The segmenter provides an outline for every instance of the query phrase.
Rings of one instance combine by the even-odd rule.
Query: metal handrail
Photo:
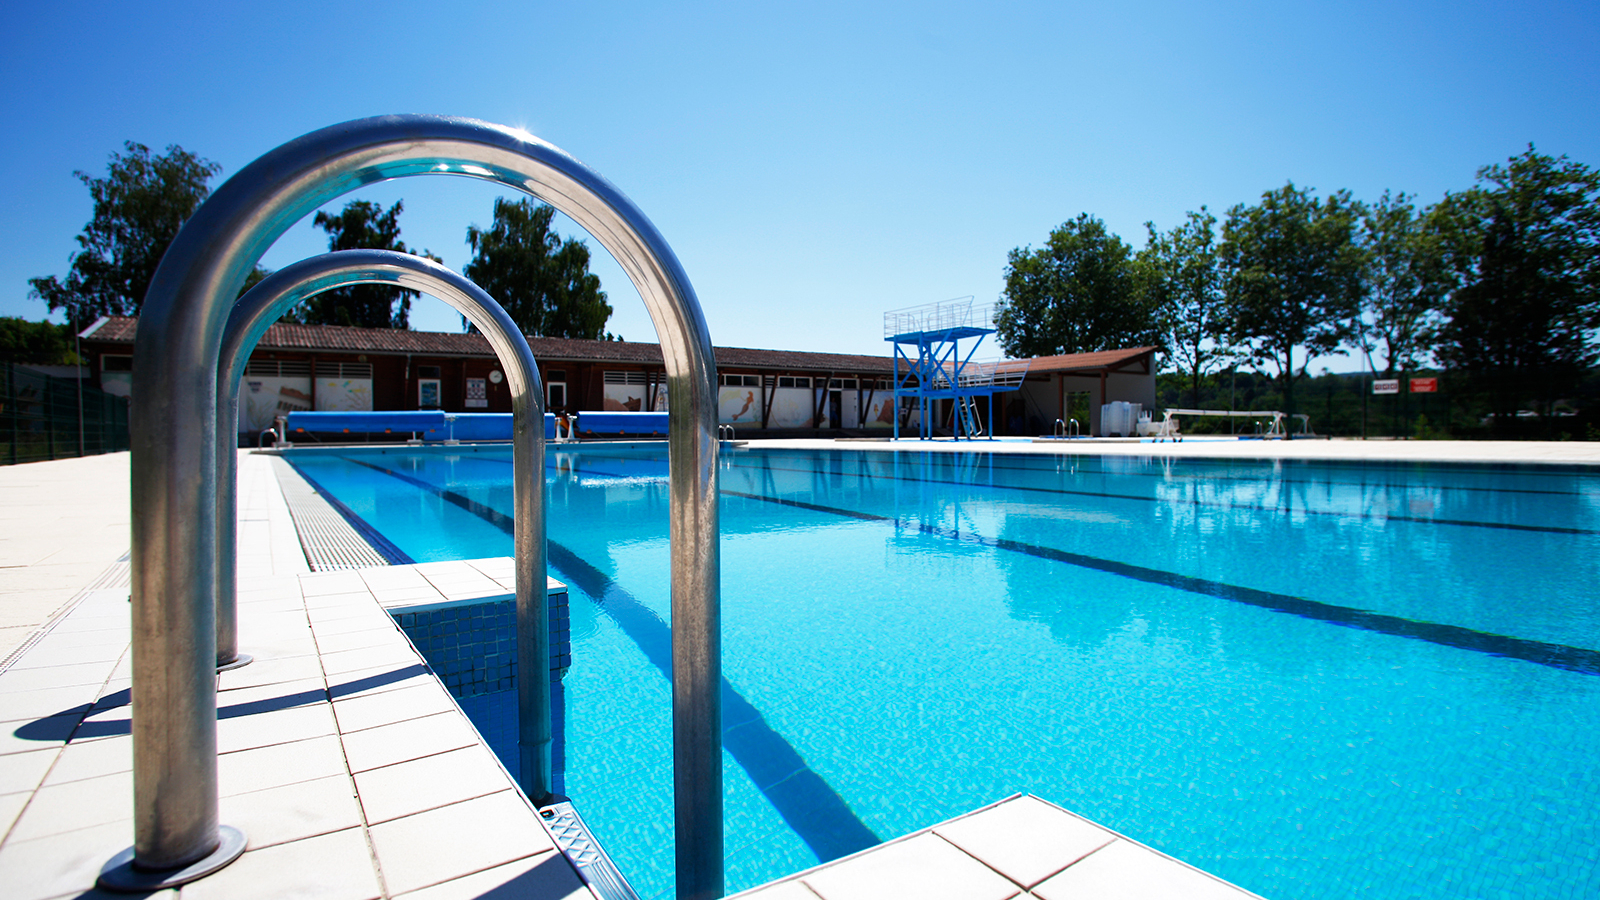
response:
[[[495,300],[466,278],[427,258],[380,250],[350,250],[315,256],[278,270],[253,287],[234,306],[224,334],[218,368],[218,474],[221,485],[235,482],[237,458],[234,441],[238,418],[238,385],[251,352],[272,323],[299,303],[327,290],[362,283],[389,284],[420,291],[441,299],[461,313],[484,334],[506,372],[513,406],[514,540],[519,717],[520,783],[528,797],[541,803],[554,794],[551,750],[553,739],[548,660],[545,521],[542,471],[544,466],[543,391],[536,363],[521,331]],[[218,669],[235,668],[251,660],[238,652],[236,586],[236,528],[218,527],[216,543],[217,602],[216,631]],[[236,521],[236,492],[221,490],[217,497],[218,524]]]
[[[736,440],[736,434],[734,426],[730,424],[718,424],[718,433],[719,441],[727,441],[731,442]]]
[[[219,483],[216,461],[217,372],[226,321],[241,287],[263,253],[296,222],[337,197],[366,184],[415,174],[466,175],[514,188],[550,204],[588,231],[623,266],[657,324],[670,397],[669,452],[675,824],[679,897],[718,898],[723,888],[720,621],[715,360],[703,313],[679,261],[644,214],[613,186],[567,153],[521,130],[468,119],[433,116],[388,116],[354,121],[313,132],[269,152],[228,179],[192,215],[167,250],[146,294],[135,351],[131,418],[134,843],[127,868],[182,880],[145,879],[150,889],[202,876],[229,836],[219,823],[216,749],[215,626],[216,583],[215,534],[235,523],[217,521],[217,497],[236,486]]]

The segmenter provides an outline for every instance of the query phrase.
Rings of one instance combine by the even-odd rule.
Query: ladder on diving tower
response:
[[[978,437],[983,436],[983,428],[981,419],[978,414],[976,397],[962,395],[959,399],[957,410],[960,419],[962,431],[967,437]]]

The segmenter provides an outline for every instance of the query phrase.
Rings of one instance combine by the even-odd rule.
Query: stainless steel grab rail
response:
[[[552,205],[592,234],[626,270],[646,305],[660,337],[668,388],[675,819],[678,896],[709,899],[721,895],[723,846],[720,681],[720,555],[718,541],[715,363],[709,333],[688,278],[663,238],[638,208],[599,175],[559,149],[519,130],[468,119],[433,116],[387,116],[354,121],[313,132],[267,153],[222,184],[185,224],[162,260],[145,299],[134,354],[134,389],[131,401],[133,617],[134,869],[190,880],[196,864],[213,856],[229,836],[218,821],[215,711],[216,599],[216,533],[234,523],[217,521],[217,493],[235,486],[219,483],[216,461],[217,381],[221,342],[235,298],[257,260],[290,226],[327,202],[364,184],[410,175],[461,174],[516,188]]]
[[[350,250],[316,256],[280,269],[252,288],[235,304],[225,330],[219,362],[217,467],[220,485],[235,484],[237,463],[238,385],[252,350],[272,323],[299,302],[330,289],[360,283],[392,284],[424,292],[441,299],[466,316],[484,334],[505,370],[512,398],[514,541],[519,724],[520,784],[529,798],[541,805],[553,795],[551,746],[553,738],[548,661],[544,465],[543,390],[535,360],[522,332],[495,300],[461,275],[427,258],[380,250]],[[216,544],[217,598],[217,660],[219,668],[241,665],[236,626],[236,528],[218,527]],[[236,491],[220,490],[217,496],[218,525],[236,521]]]

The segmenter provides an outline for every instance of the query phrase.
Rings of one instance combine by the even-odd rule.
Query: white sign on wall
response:
[[[1373,394],[1398,394],[1400,391],[1400,379],[1377,379],[1372,382],[1372,390]]]

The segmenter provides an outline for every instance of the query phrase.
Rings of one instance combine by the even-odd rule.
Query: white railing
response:
[[[910,334],[943,332],[968,328],[993,330],[994,304],[975,305],[971,296],[895,310],[884,313],[884,339]]]

